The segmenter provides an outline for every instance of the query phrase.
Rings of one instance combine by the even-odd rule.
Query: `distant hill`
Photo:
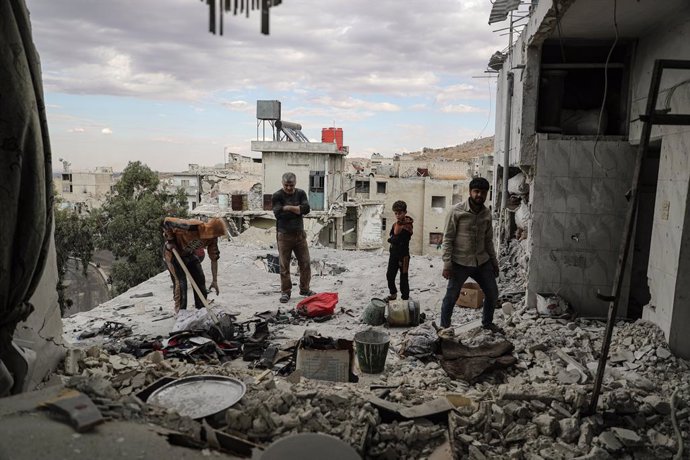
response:
[[[403,157],[428,160],[435,159],[460,160],[467,160],[488,154],[492,154],[493,151],[494,137],[490,136],[466,142],[460,145],[435,149],[429,148],[425,148],[421,151],[404,153]]]

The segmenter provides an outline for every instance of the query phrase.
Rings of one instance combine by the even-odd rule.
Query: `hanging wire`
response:
[[[604,172],[606,176],[610,168],[605,168],[599,161],[597,157],[596,150],[599,140],[601,132],[601,122],[608,92],[608,66],[613,52],[619,38],[618,26],[616,17],[617,5],[617,0],[614,0],[613,17],[614,30],[615,34],[615,39],[610,49],[605,62],[604,69],[604,92],[601,107],[599,113],[597,127],[597,132],[593,148],[593,160]]]
[[[556,11],[556,18],[558,37],[560,48],[561,53],[562,63],[566,63],[565,51],[562,37],[561,20],[561,15],[559,11],[557,0],[553,0],[553,4]],[[615,17],[615,12],[614,15]]]
[[[478,138],[481,138],[490,121],[492,112],[492,95],[491,84],[491,80],[487,80],[489,97],[490,101],[489,108],[489,112],[487,118],[487,120],[484,126],[480,132]]]

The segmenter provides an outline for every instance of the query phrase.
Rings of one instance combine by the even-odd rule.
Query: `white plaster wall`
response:
[[[414,230],[412,238],[410,242],[410,250],[411,254],[423,254],[424,232],[424,194],[425,180],[422,178],[404,179],[392,178],[387,181],[387,190],[384,200],[383,212],[382,217],[386,219],[386,229],[383,231],[384,235],[383,241],[386,242],[388,238],[388,234],[392,225],[395,221],[395,217],[392,210],[392,205],[396,200],[401,200],[407,202],[407,214],[414,219]],[[388,244],[384,243],[384,248],[388,251]]]
[[[674,334],[674,328],[685,329],[687,325],[673,319],[688,307],[678,300],[686,295],[687,285],[678,279],[679,255],[684,249],[682,245],[683,234],[688,232],[685,222],[688,203],[687,199],[690,177],[690,128],[681,126],[655,126],[652,132],[652,138],[661,139],[661,152],[648,273],[651,295],[650,303],[644,310],[643,317],[659,325],[668,338]],[[654,60],[659,59],[690,59],[690,6],[639,40],[631,78],[632,98],[630,118],[634,120],[645,113]],[[665,70],[662,82],[657,108],[664,108],[669,88],[689,78],[690,72]],[[690,88],[686,85],[678,88],[670,100],[671,113],[690,113]],[[640,121],[633,121],[630,126],[630,143],[639,143],[642,125]],[[685,331],[679,336],[688,337]],[[682,342],[671,347],[683,346]]]
[[[424,202],[424,207],[423,234],[422,254],[440,255],[442,252],[438,246],[429,244],[429,233],[443,233],[448,214],[453,207],[452,201],[453,191],[453,186],[458,181],[441,181],[428,179],[425,181]],[[441,196],[445,197],[445,208],[432,208],[432,198],[435,196]]]
[[[658,324],[668,337],[670,333],[677,289],[687,289],[687,286],[676,286],[683,233],[689,231],[685,228],[685,219],[690,173],[690,159],[688,158],[690,150],[690,133],[680,132],[663,136],[651,243],[648,276],[652,298],[649,305],[644,312],[644,317]]]
[[[539,134],[538,138],[536,174],[531,195],[532,224],[530,229],[531,255],[529,262],[528,305],[536,307],[536,293],[555,292],[563,296],[580,315],[604,316],[609,305],[595,298],[597,290],[609,295],[613,283],[627,207],[625,195],[631,184],[634,150],[626,141],[600,140],[597,144],[596,159],[593,153],[594,141],[575,138],[549,139],[547,135]],[[627,303],[627,290],[624,285],[625,296],[619,313],[624,314]]]
[[[329,204],[338,199],[342,199],[341,194],[343,190],[343,175],[344,159],[343,155],[333,155],[310,153],[270,152],[263,152],[263,169],[264,173],[263,182],[265,193],[273,193],[281,188],[282,175],[286,172],[294,172],[297,178],[297,187],[304,190],[309,196],[309,177],[310,171],[325,171],[327,157],[328,159],[328,174],[327,183]]]

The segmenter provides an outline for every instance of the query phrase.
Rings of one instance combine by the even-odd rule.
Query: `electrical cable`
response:
[[[597,127],[597,132],[593,148],[593,160],[604,172],[608,178],[608,169],[601,164],[597,158],[596,149],[601,132],[601,122],[608,93],[608,68],[611,56],[619,39],[619,34],[616,16],[617,6],[617,0],[614,0],[613,15],[613,20],[615,36],[615,39],[610,49],[605,62],[604,69],[604,92],[601,107],[599,113]]]
[[[491,118],[492,108],[492,97],[491,84],[491,80],[487,80],[487,82],[489,89],[489,97],[490,101],[489,106],[489,111],[486,123],[480,132],[478,136],[480,139],[484,131],[487,127],[489,123]]]
[[[558,35],[560,48],[561,53],[562,63],[566,63],[565,52],[562,37],[561,23],[560,21],[561,17],[558,7],[557,0],[553,0],[553,4],[556,11],[556,18]]]
[[[687,79],[683,81],[674,85],[667,90],[668,92],[665,99],[664,108],[663,110],[668,111],[672,110],[670,105],[671,99],[676,89],[688,83],[690,83],[690,79]]]

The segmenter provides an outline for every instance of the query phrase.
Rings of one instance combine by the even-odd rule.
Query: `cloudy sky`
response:
[[[41,57],[54,157],[69,160],[74,171],[109,165],[120,171],[130,160],[140,160],[161,171],[185,170],[189,162],[210,165],[222,162],[225,150],[252,155],[249,142],[256,139],[256,99],[279,99],[282,103],[283,119],[301,123],[308,138],[319,141],[322,126],[341,126],[352,156],[368,156],[375,151],[386,155],[428,147],[443,147],[494,133],[495,80],[471,78],[482,75],[491,54],[508,43],[487,24],[491,3],[487,0],[437,0],[430,2],[391,0],[286,0],[271,11],[271,35],[260,35],[260,15],[253,11],[250,18],[226,16],[224,37],[208,34],[208,9],[200,0],[27,0],[35,41]]]

